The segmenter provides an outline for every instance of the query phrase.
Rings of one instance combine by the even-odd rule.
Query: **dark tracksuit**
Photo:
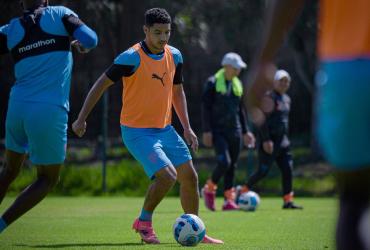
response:
[[[258,128],[259,137],[260,137],[258,148],[258,154],[259,162],[258,169],[251,175],[246,184],[250,189],[260,180],[267,175],[267,174],[275,160],[282,174],[283,196],[292,192],[292,174],[293,164],[288,135],[288,130],[289,116],[291,101],[288,95],[284,94],[282,95],[275,91],[271,91],[267,95],[273,99],[274,107],[270,113],[266,115],[266,122]],[[266,153],[263,148],[263,143],[269,140],[273,141],[273,154]]]
[[[226,81],[227,92],[224,94],[217,92],[215,86],[216,78],[213,76],[208,79],[206,84],[202,99],[202,112],[203,132],[212,132],[213,138],[213,144],[215,149],[217,160],[217,166],[213,172],[211,179],[213,183],[217,184],[223,175],[224,177],[224,191],[232,188],[234,184],[234,174],[237,162],[242,146],[242,134],[247,133],[247,128],[245,120],[245,115],[242,106],[241,97],[237,96],[233,93],[231,81]]]

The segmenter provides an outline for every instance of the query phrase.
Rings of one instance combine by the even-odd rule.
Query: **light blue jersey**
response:
[[[67,128],[71,74],[72,69],[71,38],[77,39],[85,48],[96,47],[97,41],[96,33],[82,23],[74,12],[64,7],[41,7],[31,11],[26,11],[22,17],[12,19],[9,24],[0,28],[0,54],[11,53],[15,64],[15,73],[16,81],[11,90],[6,121],[5,145],[8,150],[20,153],[29,153],[31,162],[37,165],[59,164],[63,162],[66,154],[67,136]]]
[[[15,61],[15,75],[16,81],[11,91],[10,96],[11,100],[27,102],[39,102],[52,104],[64,107],[67,110],[69,110],[69,98],[71,75],[73,61],[70,49],[70,36],[63,22],[63,18],[70,15],[76,16],[78,15],[66,7],[58,6],[44,8],[40,15],[39,26],[29,32],[32,34],[26,34],[25,29],[26,22],[23,22],[24,18],[15,18],[11,20],[9,24],[0,28],[0,32],[6,35],[7,39],[7,48],[12,54]],[[35,36],[37,32],[42,33]]]
[[[134,66],[133,72],[135,72],[138,67],[140,64],[140,57],[138,52],[133,48],[130,48],[125,51],[119,55],[118,55],[114,61],[114,64],[119,65],[130,65]],[[173,56],[175,64],[175,68],[179,63],[183,64],[183,59],[180,51],[174,47],[170,46],[169,47]],[[163,57],[164,53],[156,54],[147,53],[148,56],[155,60],[161,60]],[[145,48],[144,45],[143,48]]]

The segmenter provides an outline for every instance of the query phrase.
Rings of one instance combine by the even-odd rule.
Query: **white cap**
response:
[[[275,74],[274,79],[275,81],[282,80],[280,79],[287,78],[290,82],[291,80],[291,78],[288,72],[284,70],[277,70]]]
[[[232,52],[228,52],[230,53],[225,54],[222,60],[221,64],[222,66],[229,65],[233,67],[233,68],[240,69],[245,68],[247,67],[246,63],[242,60],[241,56],[236,53]]]

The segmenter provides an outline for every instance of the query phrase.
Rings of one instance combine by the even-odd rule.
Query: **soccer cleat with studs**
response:
[[[140,236],[143,243],[152,244],[159,244],[160,242],[157,237],[153,229],[151,221],[141,221],[137,218],[134,222],[132,226],[132,227]]]
[[[303,209],[303,207],[295,204],[296,203],[290,202],[286,202],[284,203],[282,208],[285,209]]]

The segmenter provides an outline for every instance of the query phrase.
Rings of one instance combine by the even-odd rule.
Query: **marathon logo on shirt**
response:
[[[53,38],[54,39],[42,40],[41,40],[35,43],[22,47],[19,48],[18,51],[20,54],[28,51],[42,47],[47,46],[54,44],[56,44],[56,40]]]

